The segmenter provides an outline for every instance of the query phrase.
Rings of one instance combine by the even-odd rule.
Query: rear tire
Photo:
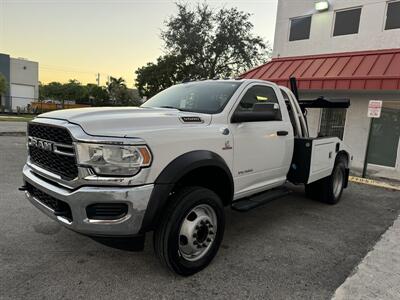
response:
[[[343,158],[339,157],[336,161],[331,175],[312,183],[305,186],[305,191],[307,196],[315,200],[330,204],[335,204],[339,202],[345,185],[346,179],[346,162]]]
[[[187,276],[191,275],[203,269],[212,261],[218,250],[223,237],[225,222],[224,209],[220,198],[212,191],[208,189],[200,187],[185,187],[173,194],[168,208],[164,214],[160,223],[154,234],[154,246],[155,252],[163,264],[173,271],[180,275]]]

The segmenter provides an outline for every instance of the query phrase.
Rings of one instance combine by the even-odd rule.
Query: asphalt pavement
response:
[[[227,221],[225,236],[220,251],[210,266],[203,271],[189,278],[175,276],[160,265],[153,253],[151,234],[147,236],[144,252],[131,252],[108,247],[89,238],[70,231],[57,224],[32,206],[17,189],[21,184],[21,170],[26,157],[25,138],[0,136],[0,299],[7,299],[102,299],[106,298],[159,299],[208,299],[329,299],[373,247],[380,237],[398,216],[400,209],[399,192],[352,183],[344,194],[341,202],[336,207],[306,199],[302,188],[296,188],[293,194],[247,213],[241,213],[226,209]]]
[[[25,122],[19,122],[5,121],[1,121],[0,124],[0,136],[5,135],[24,135],[24,134],[26,131],[27,123]]]

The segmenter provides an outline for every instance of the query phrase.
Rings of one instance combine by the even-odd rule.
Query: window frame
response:
[[[386,29],[387,22],[387,18],[389,6],[392,3],[400,2],[400,0],[388,0],[390,1],[386,1],[386,5],[384,18],[383,27],[383,31],[397,30],[400,29],[400,26],[396,28]]]
[[[280,102],[279,95],[274,87],[274,86],[257,82],[249,85],[241,92],[237,99],[228,116],[229,123],[233,123],[231,121],[233,115],[237,110],[241,102],[249,90],[255,87],[262,87],[271,89],[275,94],[276,100],[276,104],[278,105],[279,115],[280,113],[280,118],[279,120],[267,121],[262,121],[265,122],[283,122],[284,118],[282,112],[281,104]],[[256,123],[255,121],[253,122],[245,122],[248,123]]]
[[[334,11],[334,15],[333,20],[331,32],[331,37],[335,38],[338,37],[350,36],[355,35],[360,33],[360,29],[361,21],[363,6],[356,6],[354,7],[339,9]],[[358,10],[356,9],[360,9],[360,17],[358,25],[358,29],[356,33],[343,34],[339,35],[334,35],[336,22],[337,18],[337,13],[343,12],[345,11]]]
[[[311,31],[313,19],[313,14],[309,14],[307,15],[299,16],[291,18],[289,18],[288,31],[287,40],[289,43],[292,42],[296,42],[301,41],[310,40],[311,36]],[[291,31],[292,25],[292,21],[295,20],[299,19],[303,19],[305,18],[311,18],[310,25],[310,27],[309,34],[307,39],[302,39],[290,40]]]
[[[280,91],[282,95],[284,101],[287,108],[289,119],[291,124],[292,124],[294,136],[298,138],[299,134],[296,123],[295,118],[294,120],[295,116],[294,113],[290,105],[291,104],[287,105],[286,101],[288,101],[290,103],[290,97],[289,95],[284,89],[280,88]],[[288,105],[290,108],[290,110],[289,111]],[[284,96],[286,95],[287,97]]]

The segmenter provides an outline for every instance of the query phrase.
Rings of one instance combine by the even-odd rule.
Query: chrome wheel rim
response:
[[[189,261],[196,261],[202,258],[210,249],[214,242],[217,230],[217,217],[213,208],[206,204],[201,204],[190,210],[183,220],[181,224],[178,243],[179,245],[179,252],[182,257]]]
[[[336,168],[334,173],[333,180],[333,193],[336,199],[337,198],[338,198],[342,190],[344,180],[343,171],[341,168]]]

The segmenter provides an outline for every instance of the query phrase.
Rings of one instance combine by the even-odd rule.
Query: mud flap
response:
[[[346,188],[348,187],[349,177],[349,172],[350,172],[349,168],[346,168],[345,171],[345,177],[344,186],[342,187]]]

